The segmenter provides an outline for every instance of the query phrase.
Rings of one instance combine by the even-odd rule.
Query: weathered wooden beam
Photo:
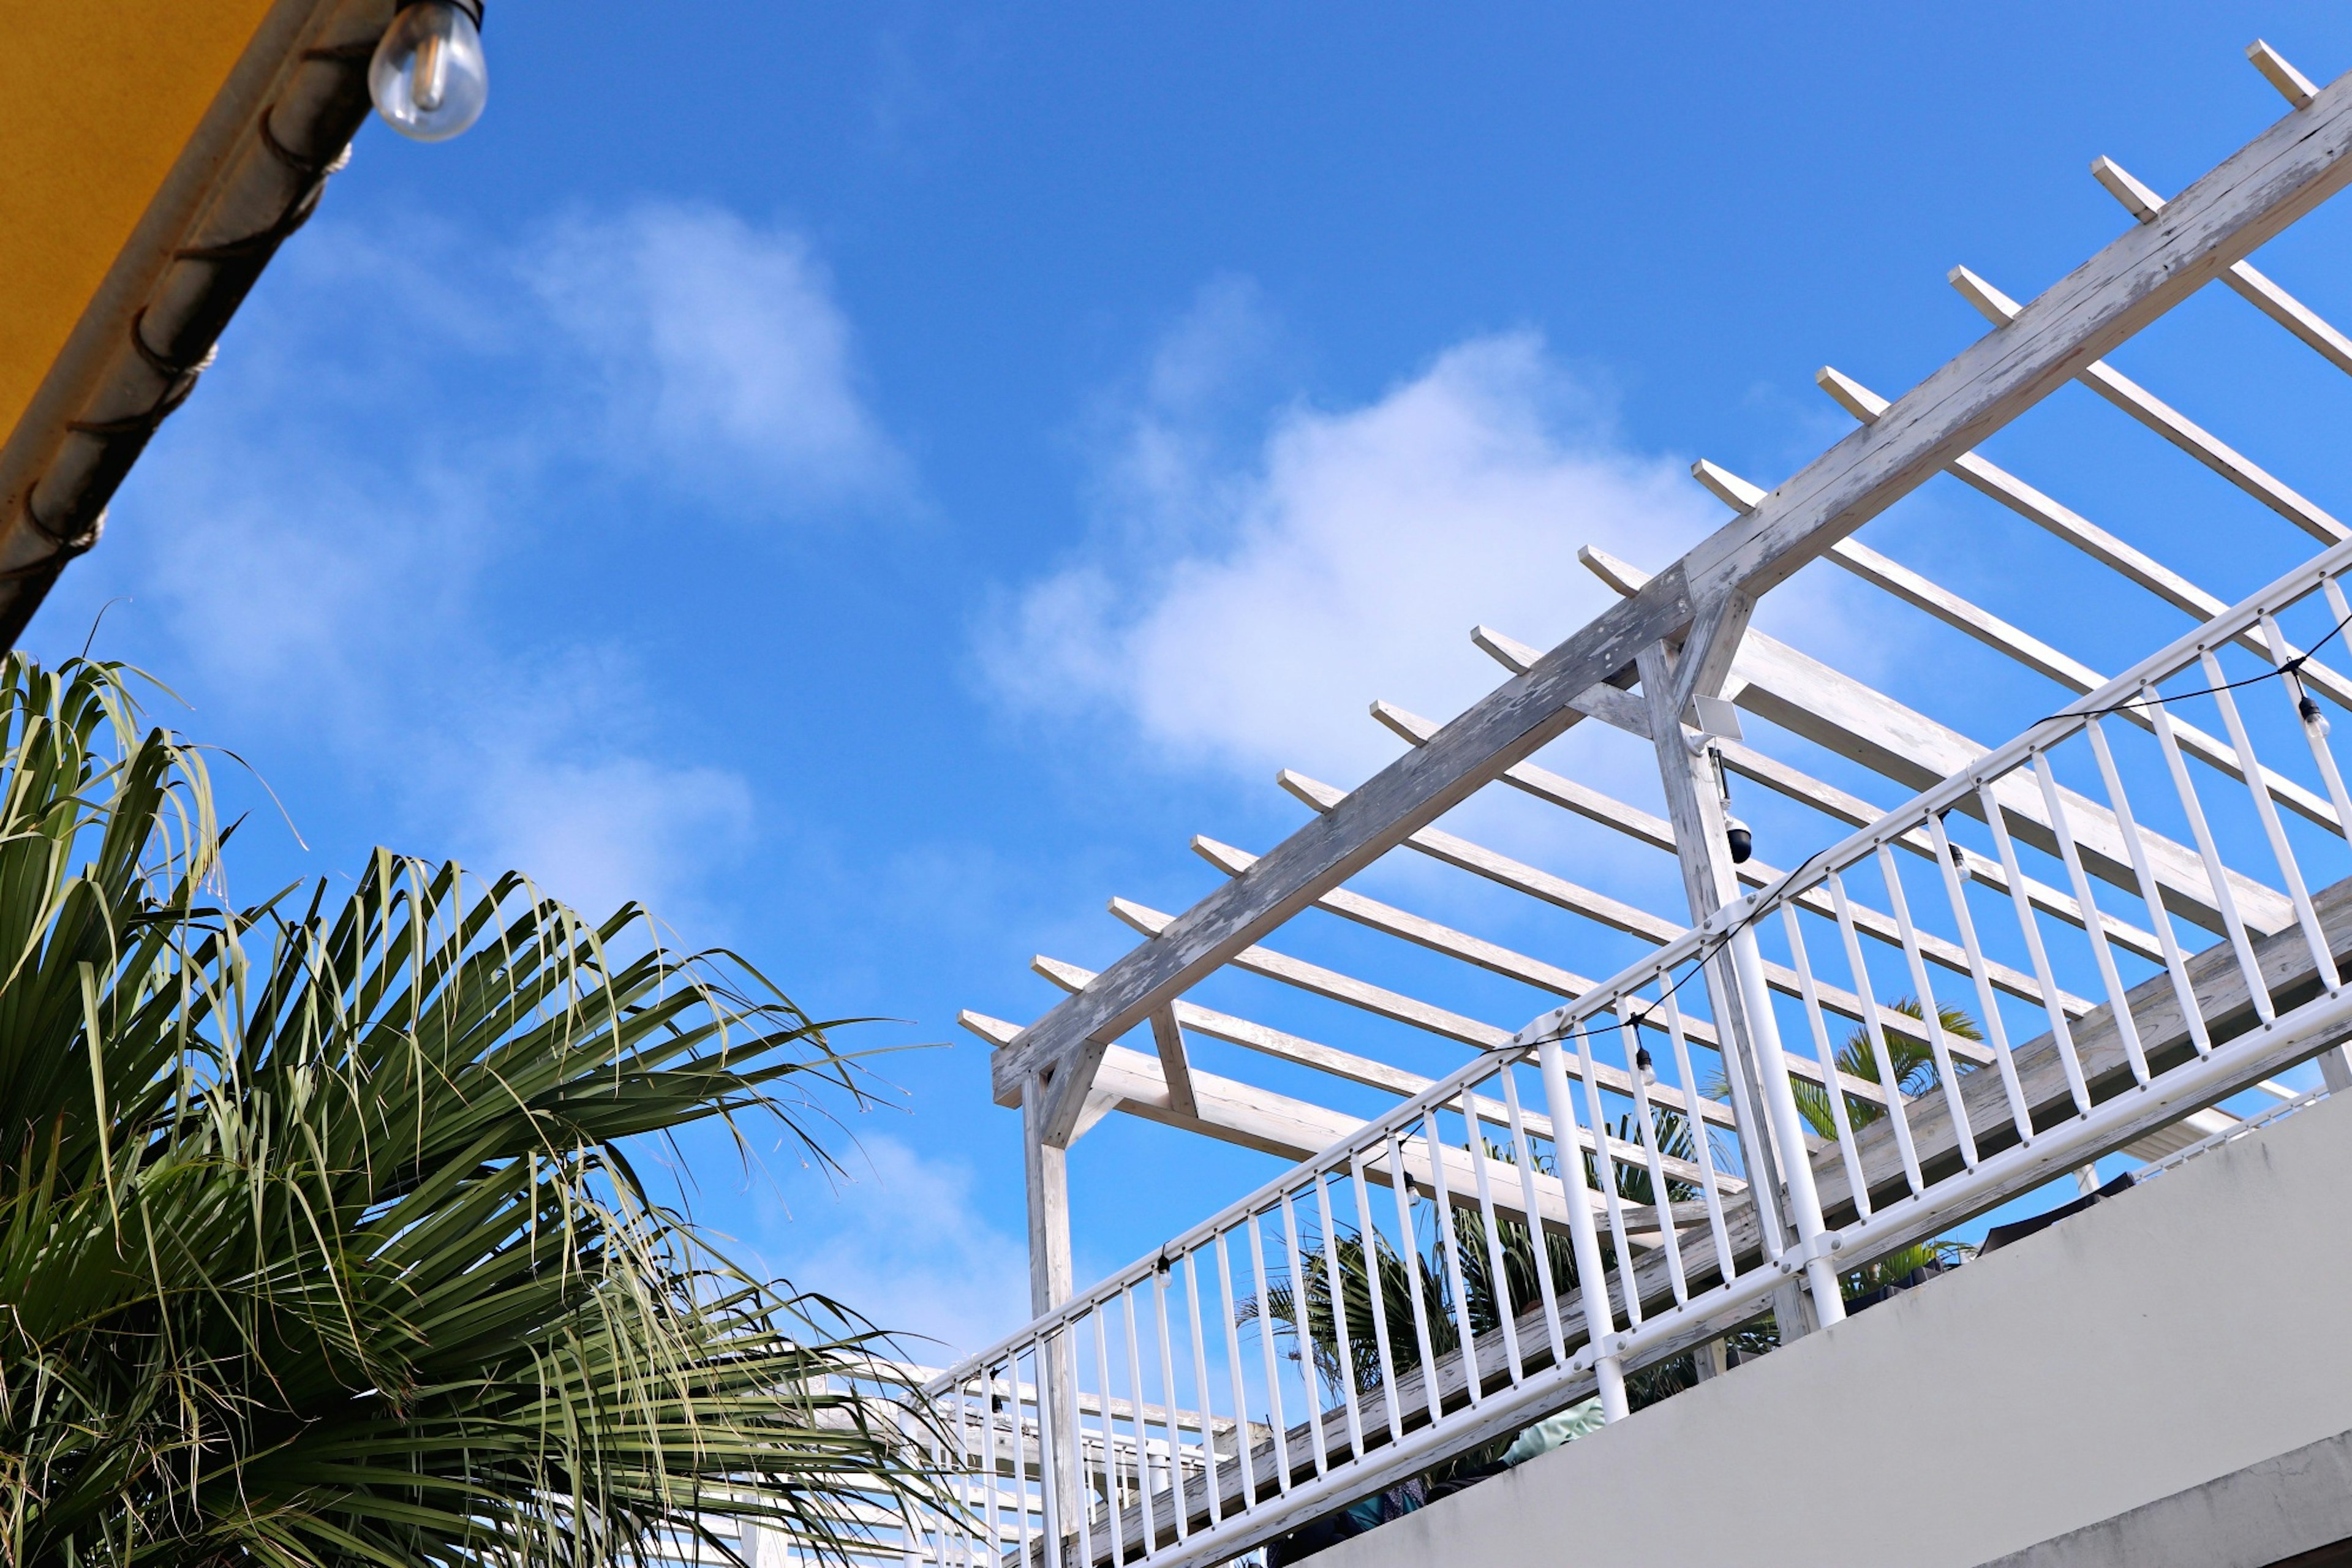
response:
[[[996,1064],[1011,1082],[1051,1069],[1055,1089],[1042,1128],[1048,1140],[1066,1141],[1082,1111],[1087,1087],[1108,1045],[1213,969],[1554,738],[1581,716],[1570,704],[1583,692],[1621,674],[1642,647],[1681,634],[1699,613],[1768,591],[2352,180],[2352,79],[2347,78],[2244,146],[2171,202],[2157,224],[2136,226],[1903,397],[1877,422],[1849,436],[1653,581],[1561,643],[1530,673],[1507,683],[1453,721],[1432,744],[1406,753],[1352,794],[1342,809],[1318,818],[1110,968],[1097,984],[1040,1018]]]
[[[1044,1139],[1042,1123],[1045,1101],[1044,1082],[1035,1074],[1024,1080],[1022,1103],[1032,1312],[1041,1317],[1068,1299],[1074,1284],[1066,1150]]]

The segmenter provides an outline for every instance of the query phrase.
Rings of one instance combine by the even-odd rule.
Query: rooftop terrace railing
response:
[[[2347,689],[2315,656],[2343,643],[2352,545],[2342,543],[1717,915],[992,1348],[928,1383],[940,1466],[967,1479],[968,1515],[916,1521],[925,1558],[1077,1565],[1215,1563],[1597,1393],[1612,1418],[1626,1409],[1625,1378],[1770,1310],[1833,1324],[1860,1269],[2260,1083],[2352,1034],[2352,859],[2343,834],[2352,811],[2316,691]]]

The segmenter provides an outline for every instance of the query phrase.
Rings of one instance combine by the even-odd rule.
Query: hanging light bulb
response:
[[[369,71],[371,96],[380,114],[396,132],[414,140],[436,142],[460,134],[478,121],[487,99],[487,68],[478,29],[482,16],[480,0],[404,0],[373,57]]]
[[[2306,691],[2299,697],[2298,710],[2305,724],[2320,739],[2326,739],[2331,731],[2331,724],[2316,700]]]
[[[1646,1047],[1637,1047],[1636,1066],[1644,1085],[1654,1085],[1657,1080],[1653,1057]]]

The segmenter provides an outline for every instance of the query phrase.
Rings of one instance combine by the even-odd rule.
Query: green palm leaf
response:
[[[641,1559],[656,1534],[707,1514],[762,1519],[823,1553],[851,1539],[868,1501],[937,1497],[866,1356],[877,1333],[836,1304],[756,1277],[713,1249],[639,1177],[627,1146],[709,1119],[776,1118],[821,1161],[811,1128],[827,1097],[864,1098],[857,1069],[814,1021],[731,955],[674,953],[634,906],[593,925],[514,875],[488,881],[377,851],[345,900],[232,909],[220,898],[220,832],[202,756],[140,719],[121,668],[79,661],[50,672],[13,658],[0,672],[0,1564],[600,1564]]]

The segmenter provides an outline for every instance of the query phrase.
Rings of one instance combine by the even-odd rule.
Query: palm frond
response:
[[[822,1555],[856,1535],[868,1498],[937,1497],[899,1426],[907,1413],[866,1376],[878,1332],[842,1307],[759,1277],[715,1250],[638,1176],[628,1147],[709,1119],[776,1118],[820,1160],[824,1104],[866,1094],[856,1064],[787,998],[727,955],[675,953],[634,906],[593,924],[515,875],[487,880],[378,850],[346,899],[231,909],[221,895],[219,828],[201,754],[139,717],[127,670],[81,660],[47,672],[16,657],[0,671],[0,1564],[609,1564],[643,1560],[657,1534],[706,1513],[766,1520]]]

